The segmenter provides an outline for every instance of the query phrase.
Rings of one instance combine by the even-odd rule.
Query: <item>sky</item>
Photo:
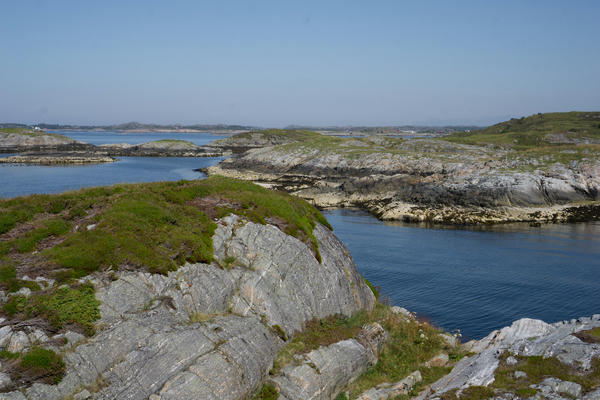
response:
[[[292,124],[317,125],[489,124],[539,112],[600,110],[600,1],[505,0],[441,1],[308,1],[162,1],[0,0],[0,121],[25,123],[110,124],[131,121],[168,124],[221,123],[276,127]]]

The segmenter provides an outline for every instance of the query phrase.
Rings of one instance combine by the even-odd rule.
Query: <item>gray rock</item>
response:
[[[39,329],[34,329],[33,331],[28,334],[28,336],[30,343],[34,344],[38,344],[43,343],[49,340],[49,339],[45,332]]]
[[[31,296],[32,290],[26,287],[22,287],[22,288],[12,294],[13,295],[21,295],[27,297]]]
[[[515,365],[519,362],[518,361],[514,356],[508,356],[506,360],[506,364],[510,366]]]
[[[26,333],[22,331],[18,331],[13,333],[11,337],[7,347],[7,351],[15,353],[23,351],[30,344],[29,339]]]
[[[0,372],[0,390],[4,390],[6,389],[12,385],[12,381],[9,375],[3,372]]]
[[[585,400],[600,400],[600,388],[586,394],[582,399]]]
[[[426,368],[435,367],[440,367],[444,366],[449,362],[449,358],[448,354],[444,353],[441,353],[433,357],[425,363]]]
[[[562,381],[556,378],[545,378],[538,386],[543,393],[552,393],[565,394],[573,398],[581,398],[582,386],[574,382],[566,381]]]
[[[526,378],[528,374],[523,371],[516,371],[514,373],[514,377],[517,379],[519,379]]]
[[[395,314],[397,314],[405,316],[405,317],[410,319],[414,319],[414,313],[413,313],[402,307],[398,306],[393,306],[392,308],[391,306],[391,311]]]
[[[6,325],[0,328],[0,348],[4,348],[9,344],[10,340],[11,337],[13,333],[12,329],[10,325]]]
[[[14,391],[12,392],[4,393],[0,393],[0,400],[27,400],[27,398],[19,391]]]
[[[92,395],[88,390],[84,389],[84,390],[78,393],[73,396],[73,400],[84,400],[91,399],[92,397]]]
[[[454,348],[458,347],[460,344],[458,337],[452,334],[447,333],[443,333],[439,335],[446,343],[449,347]]]
[[[65,332],[64,336],[67,340],[67,344],[70,348],[71,347],[75,346],[84,340],[85,340],[85,336],[79,333],[71,331],[66,331],[68,332]]]
[[[416,384],[422,380],[421,372],[417,370],[412,373],[400,381],[393,384],[389,383],[379,385],[375,388],[371,388],[360,395],[356,400],[384,400],[408,394]]]

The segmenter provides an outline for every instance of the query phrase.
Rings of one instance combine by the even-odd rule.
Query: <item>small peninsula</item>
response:
[[[270,130],[240,134],[218,141],[214,145],[237,152],[235,156],[207,169],[208,174],[218,174],[249,180],[298,195],[321,207],[362,207],[384,220],[457,224],[486,224],[510,222],[574,222],[600,219],[600,112],[571,112],[565,113],[538,114],[497,124],[481,130],[456,133],[438,138],[404,139],[377,135],[360,138],[344,138],[325,136],[309,131]]]

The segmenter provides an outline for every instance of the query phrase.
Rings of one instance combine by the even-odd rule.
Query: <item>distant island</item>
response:
[[[127,123],[108,125],[79,125],[57,124],[40,123],[31,125],[15,123],[0,123],[0,129],[5,128],[18,128],[48,131],[58,130],[61,131],[99,131],[133,133],[146,132],[169,133],[236,133],[250,130],[261,129],[253,126],[218,124],[200,124],[188,125],[170,124],[166,125],[156,124],[149,124],[134,122],[127,122]]]
[[[136,133],[145,132],[168,133],[210,133],[233,134],[248,131],[255,131],[264,130],[264,127],[244,125],[214,124],[194,124],[190,125],[172,124],[153,124],[134,122],[108,125],[77,125],[40,123],[31,125],[16,123],[0,123],[0,129],[28,129],[44,131],[86,131]],[[327,135],[377,135],[375,134],[410,136],[441,136],[459,132],[467,132],[483,128],[478,126],[466,125],[446,125],[442,126],[422,125],[372,126],[312,126],[288,125],[285,130],[311,130]]]

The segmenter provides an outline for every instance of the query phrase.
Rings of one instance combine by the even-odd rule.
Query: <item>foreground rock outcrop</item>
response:
[[[144,272],[124,271],[108,276],[99,272],[89,277],[96,288],[96,296],[100,303],[101,319],[95,323],[98,331],[94,336],[65,345],[52,345],[65,355],[66,375],[58,385],[35,383],[30,387],[0,395],[4,399],[60,399],[64,398],[127,399],[247,399],[264,381],[279,348],[283,345],[282,332],[289,335],[302,328],[307,320],[338,314],[349,315],[359,310],[367,310],[373,307],[375,300],[373,294],[358,274],[348,252],[330,230],[320,225],[314,228],[322,260],[320,264],[305,243],[284,233],[276,226],[255,224],[232,215],[220,221],[213,237],[216,262],[212,264],[188,264],[165,276]],[[374,361],[372,350],[364,359],[353,359],[354,376]],[[333,370],[331,378],[339,381],[341,386],[347,384],[346,377]]]

